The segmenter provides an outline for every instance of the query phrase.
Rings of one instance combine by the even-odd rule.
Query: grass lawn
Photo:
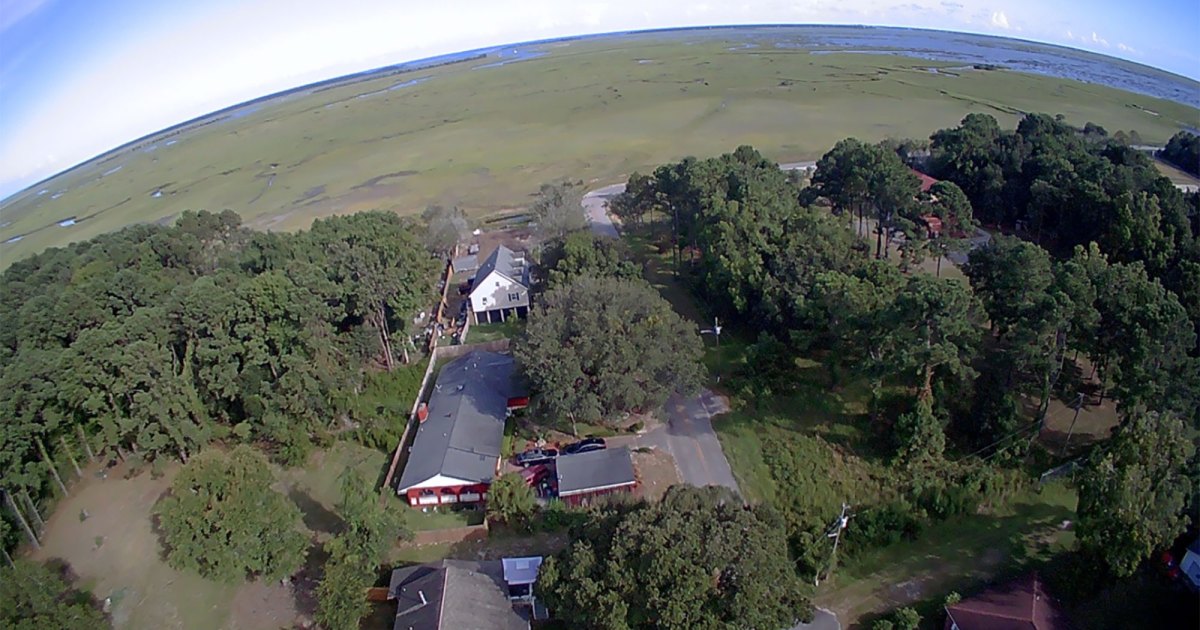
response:
[[[1171,180],[1175,184],[1200,185],[1200,178],[1188,173],[1161,159],[1155,158],[1154,161],[1155,165],[1160,172]]]
[[[485,518],[485,513],[481,510],[466,510],[442,509],[438,511],[423,512],[419,510],[409,508],[405,510],[405,522],[412,531],[423,531],[455,528],[482,524]]]
[[[998,575],[1014,573],[1045,561],[1053,554],[1071,548],[1075,534],[1062,528],[1062,522],[1074,519],[1077,498],[1073,491],[1060,484],[1049,484],[1039,491],[1031,490],[1013,499],[997,513],[957,518],[930,526],[915,541],[906,541],[841,560],[831,578],[821,584],[814,599],[816,604],[834,611],[844,625],[896,607],[930,599],[941,600],[949,591],[966,592]]]
[[[415,215],[430,204],[458,205],[477,219],[525,206],[540,184],[567,177],[587,182],[608,181],[688,155],[716,155],[750,143],[780,162],[817,158],[840,139],[924,138],[974,112],[987,112],[1011,128],[1024,110],[1062,114],[1074,125],[1092,121],[1109,129],[1137,130],[1145,142],[1164,143],[1182,122],[1196,119],[1195,108],[1097,85],[1009,71],[934,73],[927,69],[958,64],[872,54],[811,55],[809,50],[775,47],[778,31],[748,36],[762,41],[756,50],[729,50],[746,42],[746,35],[712,30],[679,35],[652,33],[545,45],[543,57],[475,71],[475,61],[379,77],[261,103],[243,113],[146,141],[56,177],[4,203],[0,242],[21,237],[0,247],[0,268],[49,246],[59,246],[135,223],[170,222],[186,209],[235,210],[253,227],[279,230],[307,227],[314,218],[381,207]]]
[[[500,339],[513,339],[523,332],[525,327],[525,320],[514,317],[502,323],[480,324],[474,324],[470,326],[465,343],[471,344],[488,342]]]

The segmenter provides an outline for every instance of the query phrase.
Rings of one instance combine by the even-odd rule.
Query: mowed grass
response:
[[[769,45],[779,34],[764,33],[760,49],[729,51],[730,44],[746,42],[745,36],[711,32],[680,38],[646,34],[547,45],[545,57],[475,71],[478,61],[416,71],[274,100],[248,113],[147,143],[58,177],[16,197],[1,208],[0,243],[21,235],[20,240],[0,246],[0,268],[31,253],[139,222],[168,222],[184,210],[237,210],[254,228],[301,229],[317,217],[379,208],[412,215],[432,203],[460,205],[477,217],[525,205],[541,183],[567,177],[591,183],[616,181],[631,172],[690,155],[716,155],[747,143],[782,161],[816,158],[841,138],[925,137],[973,112],[988,112],[1010,127],[1025,110],[1061,113],[1072,123],[1095,122],[1111,130],[1136,130],[1148,142],[1163,143],[1181,123],[1196,120],[1195,108],[1095,85],[1007,71],[966,71],[957,76],[927,72],[927,68],[954,65],[908,58],[855,54],[813,55],[803,49],[778,49]],[[56,225],[72,216],[81,222],[64,228]]]

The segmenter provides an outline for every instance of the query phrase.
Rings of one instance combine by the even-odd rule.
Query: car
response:
[[[559,452],[555,449],[533,448],[517,455],[516,462],[520,467],[528,467],[534,465],[547,463],[555,460]]]
[[[562,455],[571,455],[606,449],[606,441],[602,438],[587,438],[571,444],[563,448]]]

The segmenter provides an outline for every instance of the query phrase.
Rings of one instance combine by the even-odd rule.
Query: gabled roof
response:
[[[503,581],[500,561],[479,562],[452,560],[444,560],[437,563],[397,569],[392,572],[388,597],[397,600],[397,610],[393,630],[457,630],[461,629],[484,630],[528,630],[529,624],[513,608],[507,597],[507,586]]]
[[[440,475],[470,483],[487,482],[493,478],[500,454],[508,401],[515,393],[514,377],[515,369],[512,357],[497,353],[477,350],[452,361],[441,368],[428,403],[428,418],[419,426],[398,487],[402,491]]]
[[[961,630],[1062,630],[1069,627],[1066,619],[1045,592],[1037,575],[1031,574],[1025,577],[994,588],[946,607],[949,620]]]
[[[636,480],[630,452],[626,447],[605,449],[558,457],[556,464],[559,496],[567,496],[635,484]]]
[[[933,185],[941,181],[922,172],[910,167],[910,170],[920,179],[920,192],[927,192],[931,189]]]
[[[475,276],[477,282],[481,282],[493,271],[499,272],[510,280],[528,287],[529,283],[528,268],[523,253],[517,253],[503,245],[499,245],[480,266]]]

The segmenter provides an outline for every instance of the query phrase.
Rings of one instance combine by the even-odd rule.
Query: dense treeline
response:
[[[1160,153],[1161,157],[1175,165],[1181,169],[1194,175],[1200,176],[1200,136],[1186,131],[1179,131],[1169,139],[1168,143]]]
[[[1045,247],[1059,259],[1071,256],[1076,248],[1094,242],[1113,263],[1142,263],[1149,275],[1175,294],[1195,324],[1200,322],[1200,197],[1186,196],[1156,170],[1149,156],[1108,137],[1104,130],[1091,124],[1082,131],[1044,114],[1030,114],[1012,131],[1002,130],[992,116],[971,113],[958,127],[937,131],[932,137],[930,168],[935,176],[955,182],[967,194],[980,221],[1012,229]],[[1188,142],[1177,135],[1173,140],[1177,146]]]
[[[1090,358],[1103,397],[1114,396],[1125,419],[1151,413],[1168,420],[1138,426],[1165,444],[1175,417],[1197,418],[1200,400],[1195,311],[1188,307],[1200,289],[1187,270],[1197,254],[1194,208],[1142,155],[1111,141],[1094,125],[1081,132],[1043,115],[1029,115],[1015,132],[1002,132],[988,116],[970,115],[960,128],[934,133],[932,156],[939,174],[950,179],[921,194],[918,179],[890,146],[844,140],[820,160],[810,188],[803,189],[749,146],[712,160],[688,159],[631,177],[628,189],[609,206],[634,226],[654,213],[666,218],[661,246],[672,249],[686,280],[709,309],[760,335],[737,379],[728,383],[751,400],[795,391],[797,355],[823,359],[833,388],[850,379],[865,380],[873,391],[869,415],[881,445],[891,448],[892,474],[878,481],[891,499],[864,508],[859,540],[891,541],[892,532],[912,532],[923,519],[970,513],[981,503],[1004,495],[1018,480],[994,467],[999,452],[1018,459],[1036,435],[1065,372],[1078,373],[1076,357]],[[794,449],[765,445],[763,451],[780,490],[773,503],[782,511],[799,568],[820,573],[831,506],[804,496]],[[907,263],[921,255],[966,247],[977,217],[988,223],[1022,224],[1022,233],[1049,246],[1000,236],[972,251],[965,269],[972,285],[923,273],[908,273],[885,259],[894,240]],[[1135,493],[1114,493],[1113,502],[1129,502],[1133,519],[1161,546],[1180,532],[1180,502],[1155,510],[1135,510]],[[1166,474],[1173,498],[1190,483],[1181,468],[1193,465],[1193,452],[1181,448]],[[1099,561],[1110,568],[1127,565],[1118,555],[1145,557],[1144,540],[1139,547],[1103,550]],[[1104,519],[1097,502],[1080,508],[1082,522],[1099,523]],[[943,220],[941,236],[923,228],[930,214]],[[1022,409],[1021,394],[1038,403],[1032,414]],[[827,451],[817,440],[809,451]]]
[[[213,439],[254,442],[282,462],[300,462],[312,445],[358,420],[366,431],[388,431],[387,419],[348,418],[347,411],[369,363],[387,369],[407,358],[412,317],[430,302],[437,263],[422,246],[415,227],[391,213],[371,212],[316,221],[309,231],[289,234],[260,233],[245,229],[236,213],[184,213],[173,227],[141,225],[18,261],[0,277],[0,485],[13,496],[38,496],[64,486],[50,460],[55,455],[75,461],[100,449],[143,460],[166,456],[186,460]]]

